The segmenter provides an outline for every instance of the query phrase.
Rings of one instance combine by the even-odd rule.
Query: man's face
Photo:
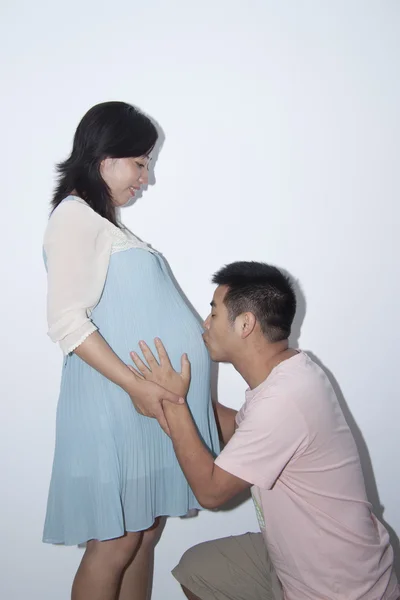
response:
[[[224,303],[225,296],[228,290],[228,286],[218,286],[215,291],[211,305],[211,311],[204,324],[205,331],[203,338],[212,360],[216,362],[231,362],[230,358],[237,342],[234,324],[229,320],[228,311]]]

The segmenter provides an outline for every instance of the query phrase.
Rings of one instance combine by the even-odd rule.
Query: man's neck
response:
[[[294,356],[298,353],[296,350],[289,348],[287,339],[285,341],[272,344],[265,343],[265,344],[254,345],[245,352],[232,363],[235,368],[246,381],[250,389],[254,389],[267,379],[273,369],[280,363]]]

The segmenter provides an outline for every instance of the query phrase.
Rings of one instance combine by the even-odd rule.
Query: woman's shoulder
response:
[[[97,213],[81,198],[77,196],[70,195],[60,202],[56,208],[52,212],[49,220],[58,218],[62,218],[65,216],[76,216],[99,221],[104,219]]]
[[[105,244],[111,244],[112,253],[133,248],[140,248],[155,252],[147,243],[142,241],[126,227],[121,222],[118,227],[94,211],[82,198],[75,196],[69,196],[62,201],[53,211],[48,222],[44,237],[45,246],[49,240],[57,240],[66,239],[77,242],[80,239],[96,239],[103,238]]]
[[[76,196],[68,196],[53,210],[48,221],[44,237],[45,240],[54,235],[62,235],[62,233],[69,234],[73,239],[85,235],[94,236],[99,234],[103,230],[106,232],[108,228],[107,225],[109,222],[97,213],[82,199]]]
[[[95,226],[98,228],[105,228],[110,223],[94,210],[80,197],[71,195],[65,198],[52,212],[49,219],[49,225],[52,221],[63,222],[67,224],[88,225]]]

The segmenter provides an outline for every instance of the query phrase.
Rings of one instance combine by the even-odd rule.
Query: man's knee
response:
[[[188,549],[183,555],[179,563],[172,572],[173,576],[181,585],[186,595],[189,600],[209,600],[216,597],[214,591],[220,588],[218,569],[219,558],[215,548],[215,541],[200,543]]]
[[[194,594],[184,586],[181,586],[183,591],[185,595],[188,600],[200,600],[202,599],[198,596]]]
[[[204,542],[188,549],[183,555],[174,571],[175,576],[175,572],[183,574],[187,576],[196,574],[208,569],[206,565],[209,554],[206,550],[210,543]]]

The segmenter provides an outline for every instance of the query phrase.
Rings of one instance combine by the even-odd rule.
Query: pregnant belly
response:
[[[154,338],[159,337],[164,344],[175,369],[179,369],[181,355],[186,352],[192,365],[192,386],[197,375],[209,378],[210,361],[202,337],[203,330],[201,324],[194,315],[175,286],[162,259],[143,250],[133,250],[114,254],[111,259],[105,287],[100,303],[93,312],[92,319],[105,339],[124,362],[131,363],[130,352],[134,350],[140,354],[139,341],[144,340],[155,353]]]
[[[130,355],[130,351],[136,351],[144,359],[138,344],[140,340],[144,340],[157,358],[157,354],[154,344],[154,337],[160,337],[167,351],[174,369],[180,372],[181,355],[187,352],[191,365],[191,382],[187,401],[191,409],[195,421],[199,424],[208,422],[210,401],[210,359],[202,338],[202,327],[186,305],[177,310],[137,310],[128,315],[122,311],[110,318],[110,312],[107,319],[102,319],[100,314],[93,314],[93,320],[99,328],[99,330],[116,354],[127,364],[133,364]],[[123,319],[119,318],[124,315]]]
[[[136,351],[140,354],[139,341],[143,339],[157,356],[154,344],[154,337],[160,337],[175,369],[179,369],[181,355],[186,352],[192,365],[192,372],[201,369],[208,371],[209,367],[209,357],[202,338],[203,328],[183,301],[177,303],[160,305],[162,304],[143,306],[131,306],[130,311],[125,307],[120,306],[115,310],[94,310],[92,317],[93,321],[99,329],[100,332],[119,357],[125,362],[130,362],[129,352]]]

